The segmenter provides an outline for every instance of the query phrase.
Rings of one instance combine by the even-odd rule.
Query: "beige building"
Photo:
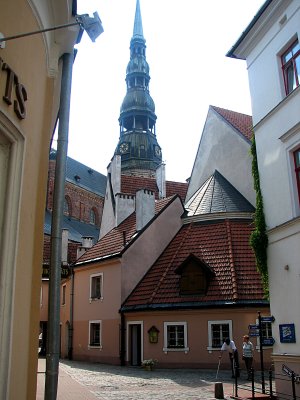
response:
[[[0,318],[1,322],[0,335],[0,398],[7,400],[23,399],[30,400],[35,399],[36,381],[40,290],[43,243],[43,230],[50,142],[58,112],[61,81],[62,55],[66,53],[73,54],[73,47],[78,35],[79,27],[75,27],[4,41],[0,46],[0,230]],[[31,0],[13,0],[1,3],[0,24],[1,36],[6,37],[39,30],[75,21],[76,1],[66,0],[51,0],[47,1]]]

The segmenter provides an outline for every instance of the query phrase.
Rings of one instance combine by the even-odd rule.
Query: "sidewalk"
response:
[[[60,367],[59,373],[58,386],[58,391],[57,400],[97,400],[97,398],[89,391],[87,387],[80,384],[75,380],[70,377],[71,376]],[[45,371],[46,367],[46,359],[39,359],[38,362],[37,387],[37,393],[36,400],[44,400]]]

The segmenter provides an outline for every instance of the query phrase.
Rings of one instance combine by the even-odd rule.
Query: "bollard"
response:
[[[224,399],[223,383],[221,382],[216,382],[215,385],[215,398],[218,399]]]

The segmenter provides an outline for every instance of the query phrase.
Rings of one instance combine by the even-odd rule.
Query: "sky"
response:
[[[155,103],[157,119],[156,126],[157,140],[162,149],[162,156],[166,166],[166,179],[183,182],[190,176],[210,104],[216,106],[251,115],[251,103],[246,62],[226,57],[226,53],[230,50],[264,2],[264,0],[140,0],[144,37],[146,41],[146,56],[150,69],[150,94]],[[78,51],[73,70],[68,151],[68,156],[106,175],[107,168],[118,142],[119,136],[119,125],[118,121],[121,105],[126,92],[125,76],[130,53],[129,48],[133,30],[136,0],[78,0],[78,14],[92,14],[97,11],[103,23],[104,31],[93,44],[85,32],[77,47]]]

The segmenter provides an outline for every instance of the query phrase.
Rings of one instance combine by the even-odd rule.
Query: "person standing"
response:
[[[248,376],[247,379],[250,380],[251,378],[251,370],[253,363],[254,347],[252,343],[250,342],[249,337],[248,335],[244,335],[243,338],[243,342],[242,349],[243,353],[242,353],[246,368]]]
[[[224,352],[226,351],[228,352],[231,365],[232,374],[232,378],[236,377],[235,376],[235,370],[237,373],[237,377],[239,377],[239,362],[238,351],[234,342],[234,341],[229,338],[226,338],[221,348],[221,350],[219,358],[221,359]]]

